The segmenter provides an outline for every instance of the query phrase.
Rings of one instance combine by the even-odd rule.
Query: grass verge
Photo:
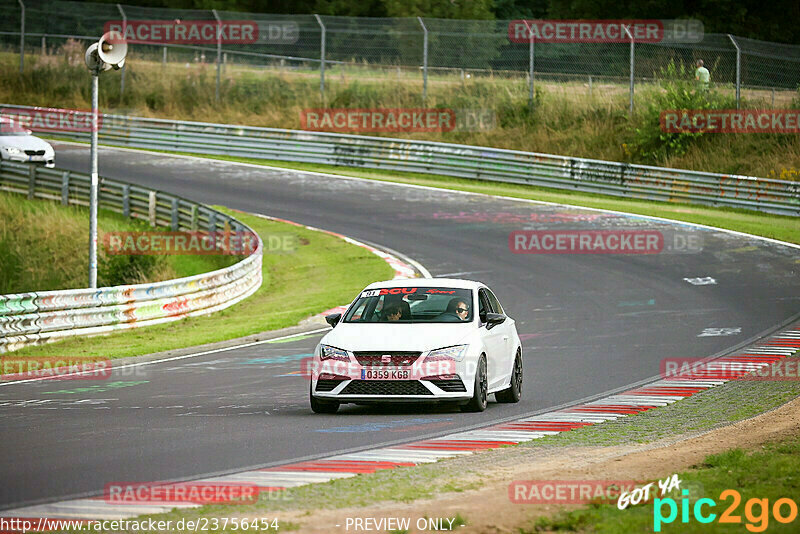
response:
[[[193,317],[170,323],[90,338],[72,338],[56,343],[34,347],[27,347],[13,353],[14,357],[27,356],[72,356],[117,358],[187,347],[235,338],[295,325],[304,318],[349,301],[354,294],[370,282],[391,278],[393,270],[382,259],[364,248],[350,244],[335,236],[230,210],[216,206],[248,225],[266,241],[271,236],[292,235],[298,246],[294,251],[277,253],[266,251],[263,257],[263,284],[256,293],[232,307],[209,316]]]
[[[689,494],[685,506],[679,496],[674,497],[678,512],[686,508],[688,515],[682,518],[680,513],[668,523],[657,519],[670,517],[668,505],[659,506],[660,514],[655,513],[656,503],[639,504],[620,511],[615,504],[596,504],[577,510],[562,512],[552,517],[540,518],[532,526],[520,528],[520,534],[555,531],[609,533],[652,532],[703,534],[711,530],[718,532],[758,532],[798,532],[797,497],[800,492],[800,481],[796,474],[800,468],[800,435],[788,440],[764,445],[763,450],[749,453],[740,449],[733,449],[706,457],[703,464],[694,469],[679,473],[679,478],[703,489],[700,495]],[[795,503],[794,520],[787,524],[782,524],[775,519],[773,507],[777,500],[787,498]],[[708,503],[701,508],[703,516],[716,515],[713,522],[700,522],[692,513],[699,498],[711,499],[716,504],[712,509]],[[722,524],[720,515],[728,508],[736,519],[735,523]],[[726,490],[736,490],[742,499],[740,504],[734,497],[721,495]],[[790,505],[784,504],[781,508],[782,517],[792,517]],[[758,501],[754,506],[750,499]]]
[[[49,200],[30,200],[19,194],[0,192],[0,294],[6,294],[86,287],[88,280],[88,210],[82,207],[64,206]],[[98,214],[98,285],[105,286],[153,282],[194,275],[223,268],[236,262],[238,258],[231,256],[156,256],[108,255],[102,244],[104,235],[109,232],[153,231],[147,222],[126,218],[114,212],[100,210]]]

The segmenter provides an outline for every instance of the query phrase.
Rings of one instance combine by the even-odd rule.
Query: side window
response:
[[[479,316],[482,322],[485,322],[487,312],[491,311],[491,307],[490,307],[485,289],[480,289],[478,294],[479,300]]]
[[[489,300],[489,303],[493,312],[498,313],[504,314],[503,309],[495,295],[491,291],[487,289],[486,293]]]

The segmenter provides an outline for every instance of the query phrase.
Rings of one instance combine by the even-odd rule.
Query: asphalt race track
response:
[[[320,335],[115,371],[110,380],[76,380],[7,384],[0,386],[0,481],[0,509],[100,492],[110,482],[182,479],[252,468],[450,432],[542,410],[606,392],[657,375],[663,358],[703,357],[719,353],[781,326],[800,311],[800,250],[732,234],[613,214],[357,180],[103,148],[100,153],[100,174],[163,190],[207,203],[267,214],[323,228],[400,252],[422,263],[432,274],[483,280],[495,291],[523,337],[525,370],[523,400],[514,406],[491,403],[483,414],[468,414],[442,407],[342,407],[336,416],[313,415],[308,405],[308,383],[299,373],[301,360],[311,353]],[[552,229],[655,230],[664,234],[664,249],[658,254],[514,254],[509,247],[511,231]],[[87,172],[89,147],[55,143],[58,167]]]

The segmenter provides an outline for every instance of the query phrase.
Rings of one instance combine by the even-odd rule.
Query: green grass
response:
[[[668,533],[747,532],[798,532],[799,518],[786,525],[777,522],[772,515],[773,504],[780,498],[790,498],[797,504],[800,487],[800,435],[785,441],[767,444],[759,451],[749,453],[738,448],[707,457],[701,465],[679,474],[683,489],[687,486],[697,491],[688,495],[690,509],[687,523],[683,523],[681,517],[681,496],[673,496],[679,513],[672,523],[661,525],[661,532]],[[613,504],[594,504],[578,510],[562,512],[553,517],[543,518],[519,530],[521,534],[556,531],[610,533],[654,532],[654,503],[650,502],[620,510]],[[721,493],[729,488],[741,494],[741,503],[731,512],[741,518],[741,524],[719,524],[719,515],[734,503],[731,497],[721,498]],[[701,524],[691,513],[698,498],[710,498],[717,504],[714,508],[704,507],[703,512],[707,515],[711,510],[718,518],[710,524]],[[746,516],[747,504],[750,499],[768,499],[768,510],[756,505],[751,508],[752,516]],[[789,515],[789,506],[783,505],[782,512],[784,516]],[[663,505],[663,516],[669,516],[669,507]],[[673,474],[665,472],[664,477]]]
[[[88,287],[88,210],[82,207],[64,206],[49,200],[28,200],[25,196],[0,191],[0,294]],[[98,216],[98,285],[103,286],[151,282],[189,276],[222,268],[239,261],[234,256],[127,256],[106,254],[102,238],[107,232],[138,231],[154,231],[146,222],[125,218],[113,212],[100,210]]]
[[[208,316],[187,318],[179,321],[97,337],[86,338],[78,337],[56,343],[34,347],[27,347],[13,353],[14,357],[25,356],[55,356],[68,354],[73,356],[117,358],[187,347],[235,338],[295,325],[301,320],[330,308],[350,301],[355,293],[371,282],[391,278],[393,271],[382,259],[365,249],[348,243],[338,237],[218,207],[248,225],[265,239],[272,235],[292,235],[299,245],[294,252],[265,252],[263,256],[263,284],[257,292],[232,307]]]

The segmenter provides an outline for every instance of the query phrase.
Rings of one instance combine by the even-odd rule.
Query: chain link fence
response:
[[[292,15],[156,8],[54,0],[0,0],[0,47],[6,52],[19,52],[19,70],[25,70],[25,56],[58,52],[68,39],[80,40],[84,46],[98,39],[111,21],[134,24],[138,21],[203,21],[214,24],[246,20],[258,27],[258,38],[251,42],[223,42],[219,34],[206,42],[180,45],[168,42],[135,43],[130,50],[129,59],[175,64],[205,64],[217,70],[216,99],[220,98],[220,81],[225,79],[227,69],[278,69],[318,80],[323,102],[332,85],[343,79],[386,80],[410,84],[425,105],[429,84],[459,84],[470,78],[504,80],[526,84],[533,101],[535,86],[577,98],[601,96],[634,106],[636,89],[658,85],[659,75],[671,63],[685,66],[692,77],[695,60],[703,59],[716,88],[775,107],[790,107],[800,85],[800,47],[720,34],[706,34],[696,42],[582,42],[578,43],[516,42],[509,37],[509,20],[461,20],[418,18],[363,18],[309,15]],[[123,71],[121,92],[126,82]]]

